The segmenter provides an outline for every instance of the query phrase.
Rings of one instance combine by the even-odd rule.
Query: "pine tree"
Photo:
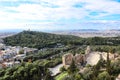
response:
[[[75,66],[75,61],[73,59],[72,62],[68,69],[68,74],[72,74],[78,71],[79,71],[76,65]]]
[[[107,53],[107,58],[106,69],[109,74],[111,74],[111,66],[109,57],[109,53]]]

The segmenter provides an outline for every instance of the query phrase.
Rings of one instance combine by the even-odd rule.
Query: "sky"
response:
[[[63,30],[82,29],[120,29],[120,0],[0,0],[0,30],[11,29],[21,29],[28,30],[26,29],[37,30],[42,30],[40,31],[49,30]]]

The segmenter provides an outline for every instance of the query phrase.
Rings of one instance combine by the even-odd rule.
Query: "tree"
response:
[[[75,64],[74,60],[72,60],[72,62],[68,68],[68,70],[67,68],[68,74],[72,74],[78,72],[79,71],[76,65]]]
[[[115,53],[116,51],[116,49],[115,48],[111,48],[110,51],[110,53]]]
[[[109,53],[107,53],[107,59],[106,68],[108,73],[111,74],[111,62],[109,58]]]
[[[47,70],[46,73],[44,80],[53,80],[55,79],[51,76],[51,72]]]
[[[76,74],[75,76],[75,80],[83,80],[80,74]]]
[[[62,72],[66,71],[65,67],[64,66],[60,68],[61,73]]]
[[[98,75],[98,80],[111,80],[111,78],[108,72],[106,71],[103,72]]]

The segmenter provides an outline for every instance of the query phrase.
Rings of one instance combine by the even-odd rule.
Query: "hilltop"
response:
[[[5,44],[7,45],[18,46],[34,47],[36,48],[51,47],[57,44],[57,43],[66,44],[76,42],[80,39],[79,37],[68,35],[59,35],[48,33],[41,32],[31,31],[24,31],[17,34],[9,37],[7,37],[3,39]]]
[[[42,49],[40,48],[49,47],[53,47],[60,43],[60,44],[67,45],[119,45],[120,43],[119,44],[120,37],[97,37],[85,38],[81,38],[76,36],[70,35],[62,35],[58,34],[46,33],[42,32],[30,31],[25,31],[21,32],[15,35],[7,37],[3,39],[5,44],[7,45],[18,46],[28,47]]]

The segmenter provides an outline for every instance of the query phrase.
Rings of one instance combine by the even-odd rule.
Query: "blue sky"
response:
[[[0,30],[5,29],[25,29],[42,30],[60,30],[79,29],[120,29],[120,0],[0,0]]]

